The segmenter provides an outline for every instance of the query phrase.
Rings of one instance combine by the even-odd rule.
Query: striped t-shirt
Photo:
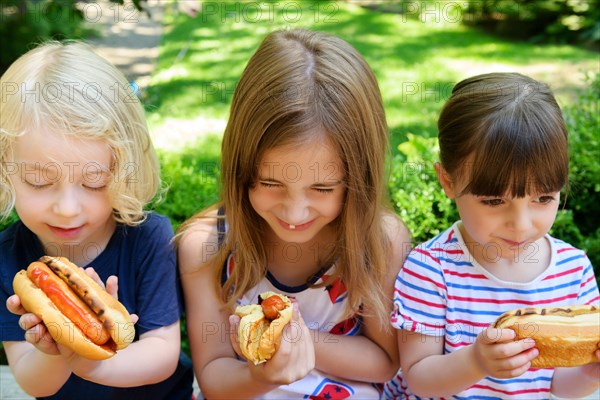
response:
[[[532,281],[524,283],[502,281],[480,266],[470,254],[458,228],[460,220],[450,228],[431,240],[416,247],[409,255],[396,280],[394,299],[395,310],[390,319],[394,327],[433,336],[444,336],[444,353],[450,353],[474,342],[478,334],[504,312],[521,307],[547,307],[578,304],[599,304],[600,297],[592,266],[584,252],[548,235],[546,237],[551,245],[551,259],[549,267]],[[458,399],[549,399],[554,369],[531,369],[522,375],[511,379],[486,378],[452,397]],[[418,399],[407,387],[401,373],[385,385],[384,398]]]

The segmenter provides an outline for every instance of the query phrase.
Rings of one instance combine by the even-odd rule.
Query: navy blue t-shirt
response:
[[[147,219],[141,225],[134,227],[119,224],[105,249],[99,255],[93,245],[83,250],[92,261],[88,266],[93,267],[104,283],[110,275],[118,276],[118,297],[129,312],[137,314],[139,319],[135,325],[136,331],[135,342],[142,333],[172,324],[178,320],[183,311],[174,250],[171,244],[173,232],[169,219],[156,213],[149,213]],[[18,325],[19,316],[10,313],[4,305],[8,297],[13,294],[12,281],[15,274],[44,255],[42,246],[36,235],[27,228],[22,222],[18,221],[0,233],[0,329],[0,341],[24,341],[24,332]],[[86,381],[73,374],[55,396],[43,398],[52,400],[67,399],[113,400],[120,399],[129,400],[190,399],[192,394],[193,370],[189,358],[182,352],[176,372],[169,378],[161,383],[131,388],[114,388]]]

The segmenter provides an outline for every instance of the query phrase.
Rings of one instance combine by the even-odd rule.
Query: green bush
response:
[[[592,216],[600,216],[600,154],[600,113],[599,104],[600,82],[600,72],[592,75],[588,74],[584,86],[575,105],[564,109],[565,119],[569,132],[570,158],[570,187],[568,200],[569,208],[573,210],[574,216],[574,221],[578,226],[584,236],[592,234],[598,229],[598,220]]]
[[[166,191],[163,195],[163,200],[153,208],[159,213],[169,216],[175,230],[186,219],[190,217],[200,210],[216,202],[219,198],[220,188],[220,162],[217,156],[220,152],[220,137],[211,136],[204,139],[195,146],[190,146],[180,152],[173,152],[159,151],[159,157],[161,164],[161,172],[163,181],[166,187]]]
[[[600,213],[600,151],[600,122],[599,97],[600,89],[600,73],[596,72],[588,75],[584,86],[575,105],[564,108],[564,116],[569,132],[570,170],[570,184],[566,207],[570,214],[571,223],[560,225],[554,229],[555,235],[560,238],[569,238],[570,243],[587,251],[588,256],[595,268],[597,278],[600,278],[600,225],[597,220]]]
[[[394,208],[405,222],[410,230],[413,243],[417,244],[431,238],[441,232],[458,219],[458,214],[451,200],[446,197],[438,182],[434,168],[434,164],[438,159],[438,149],[437,138],[425,138],[409,133],[406,141],[398,146],[399,154],[392,159],[392,170],[389,183],[390,194]]]
[[[600,43],[600,9],[597,0],[575,0],[571,1],[559,0],[484,0],[480,1],[467,2],[465,21],[468,24],[474,25],[502,36],[529,40],[535,42],[574,43],[598,47]]]
[[[18,57],[32,48],[37,44],[50,39],[60,40],[65,39],[77,39],[84,36],[83,24],[84,16],[80,9],[75,7],[76,0],[49,0],[36,2],[16,0],[5,0],[0,5],[0,35],[3,39],[2,51],[0,53],[0,74],[4,72]]]

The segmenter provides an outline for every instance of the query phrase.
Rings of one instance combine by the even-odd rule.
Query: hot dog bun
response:
[[[494,323],[494,328],[505,329],[513,329],[516,333],[516,340],[527,338],[533,338],[539,351],[539,356],[532,360],[532,368],[573,367],[598,361],[595,355],[600,339],[600,307],[592,305],[572,305],[561,307],[537,308],[532,307],[516,309],[502,314]]]
[[[15,275],[13,282],[14,291],[18,295],[25,310],[38,316],[43,321],[52,337],[56,342],[64,345],[84,357],[96,360],[102,360],[113,356],[117,350],[125,348],[132,342],[135,332],[130,316],[125,307],[110,295],[81,269],[63,257],[52,257],[44,256],[37,262],[31,263],[26,271],[22,270]],[[100,321],[94,325],[94,320]],[[40,283],[41,289],[35,282]]]
[[[292,313],[292,304],[288,297],[284,295],[272,292],[265,292],[259,295],[259,304],[252,304],[244,306],[238,306],[234,313],[240,317],[240,321],[238,329],[238,339],[242,353],[247,360],[251,361],[256,365],[270,360],[279,347],[282,339],[282,333],[285,326],[291,321]],[[270,299],[273,295],[276,298]],[[276,302],[278,306],[274,306]]]

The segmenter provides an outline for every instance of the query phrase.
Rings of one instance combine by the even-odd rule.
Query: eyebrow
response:
[[[72,163],[70,162],[61,164],[57,162],[52,161],[43,163],[39,162],[22,161],[17,163],[24,166],[31,170],[39,170],[43,171],[48,170],[50,166],[54,168],[65,168],[70,169],[75,166],[79,166],[80,163]],[[88,162],[83,165],[92,165],[96,168],[92,169],[90,168],[85,168],[84,172],[89,173],[97,173],[110,174],[111,170],[100,164],[95,162]]]
[[[333,187],[344,183],[344,181],[342,180],[334,180],[336,181],[326,182],[316,182],[309,186],[313,187],[315,186],[324,187]],[[276,179],[258,177],[258,181],[261,182],[269,182],[281,184],[287,183]]]

